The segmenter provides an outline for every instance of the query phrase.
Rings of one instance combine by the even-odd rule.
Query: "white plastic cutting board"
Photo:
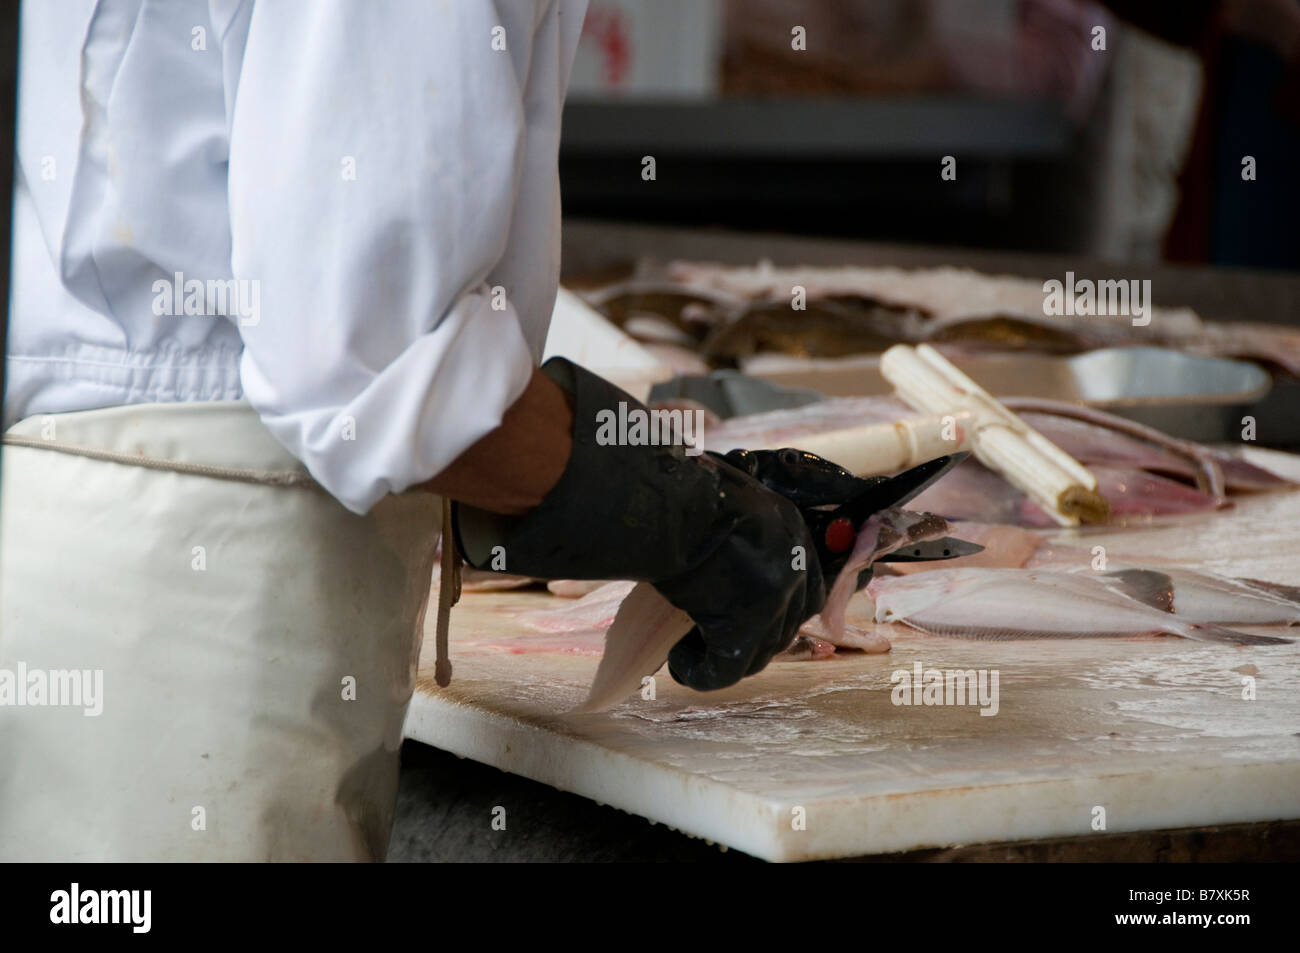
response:
[[[452,615],[454,681],[445,691],[434,686],[430,644],[407,722],[407,736],[771,860],[784,861],[860,855],[945,845],[1093,834],[1103,812],[1106,833],[1300,817],[1300,644],[1240,649],[1176,639],[979,643],[930,636],[898,628],[890,655],[779,664],[731,689],[705,696],[685,691],[660,672],[654,701],[635,697],[606,715],[564,715],[583,698],[597,662],[594,657],[486,652],[463,644],[489,636],[528,640],[498,608],[537,604],[550,596],[534,593],[469,593]],[[1140,530],[1119,530],[1072,539],[1119,553],[1183,558],[1186,563],[1300,586],[1300,492],[1248,499],[1232,510]],[[920,661],[925,668],[999,670],[999,713],[989,718],[973,707],[904,707],[891,704],[891,673]],[[1254,679],[1255,701],[1242,699],[1245,678]]]

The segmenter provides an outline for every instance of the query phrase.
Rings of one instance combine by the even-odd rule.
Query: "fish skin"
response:
[[[836,646],[827,640],[808,634],[801,630],[790,647],[785,651],[776,655],[772,661],[815,661],[824,660],[833,656],[836,650]]]
[[[922,338],[930,344],[960,348],[965,353],[1023,351],[1050,354],[1073,354],[1108,344],[1107,336],[1094,334],[1089,326],[1081,324],[1066,325],[1046,317],[998,313],[939,318],[928,326]]]
[[[704,356],[717,363],[727,364],[758,353],[781,353],[802,357],[831,357],[880,352],[899,342],[916,340],[924,326],[924,315],[916,309],[898,307],[883,301],[852,295],[808,296],[803,309],[793,312],[788,294],[751,301],[730,320],[718,327],[702,344]]]
[[[895,508],[889,508],[873,515],[860,528],[848,560],[833,583],[820,616],[832,639],[844,631],[848,603],[857,589],[859,573],[885,555],[908,544],[939,538],[949,534],[949,526],[946,520],[931,513],[921,513]]]
[[[1268,594],[1277,596],[1292,602],[1300,603],[1300,587],[1293,586],[1252,578],[1237,578],[1236,581]]]
[[[1189,458],[1170,449],[1153,445],[1126,434],[1082,420],[1047,413],[1019,411],[1018,415],[1024,422],[1085,466],[1099,464],[1121,467],[1134,467],[1195,482],[1199,469]]]
[[[1190,621],[1224,624],[1300,624],[1300,604],[1242,581],[1208,572],[1162,567],[1158,571],[1129,568],[1097,575],[1106,585],[1116,584],[1129,595],[1164,611],[1170,611]],[[1163,577],[1167,595],[1147,588],[1151,581],[1151,577]]]
[[[1292,482],[1237,455],[1192,441],[1170,436],[1156,429],[1092,407],[1039,398],[1008,398],[1003,401],[1027,423],[1082,463],[1108,463],[1172,474],[1195,482],[1200,490],[1219,497],[1228,491],[1241,492],[1278,490],[1293,486]]]
[[[1244,645],[1284,644],[1292,640],[1237,632],[1215,624],[1194,622],[1149,606],[1104,585],[1101,581],[1081,573],[1058,573],[1034,570],[964,569],[937,570],[919,575],[873,579],[867,590],[875,601],[877,622],[901,622],[934,634],[973,639],[1078,638],[1170,634],[1200,641]]]
[[[1088,467],[1097,480],[1098,490],[1110,504],[1110,524],[1119,526],[1134,518],[1202,512],[1232,506],[1231,502],[1200,491],[1184,484],[1140,469],[1094,465]],[[1037,503],[1012,488],[1021,497],[1015,522],[1023,526],[1038,528],[1055,528],[1057,524]]]
[[[1109,588],[1164,612],[1175,612],[1174,603],[1174,581],[1167,573],[1152,570],[1140,569],[1125,569],[1096,574],[1096,578]],[[1215,619],[1217,620],[1196,620],[1222,622],[1239,620]]]
[[[1247,358],[1279,368],[1294,377],[1300,377],[1300,331],[1294,327],[1253,322],[1207,322],[1198,330],[1169,336],[1171,343],[1190,352],[1211,356]]]

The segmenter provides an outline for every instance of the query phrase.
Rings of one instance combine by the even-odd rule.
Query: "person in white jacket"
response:
[[[31,703],[2,708],[5,770],[0,773],[0,858],[35,859],[383,857],[416,627],[426,594],[439,525],[436,497],[402,492],[431,479],[500,425],[534,380],[558,279],[559,196],[556,162],[562,102],[586,0],[320,3],[255,0],[45,0],[22,8],[12,307],[4,414],[9,434],[30,439],[4,448],[2,666],[28,679],[82,672],[86,696],[102,683],[101,712]],[[566,431],[532,428],[536,461],[499,493],[538,497],[564,465]],[[231,472],[232,480],[117,463],[63,450],[132,455]]]
[[[763,667],[825,598],[820,573],[790,569],[793,548],[813,549],[797,509],[743,473],[680,448],[603,448],[591,439],[597,407],[626,397],[573,365],[538,369],[558,281],[560,208],[557,157],[562,104],[586,0],[45,0],[22,7],[12,289],[0,520],[0,860],[382,860],[392,824],[402,720],[410,699],[444,498],[465,506],[461,547],[473,562],[497,536],[531,572],[649,580],[702,625],[674,650],[673,676],[700,689],[728,684]]]

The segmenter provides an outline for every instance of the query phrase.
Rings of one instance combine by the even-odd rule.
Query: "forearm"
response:
[[[534,370],[530,383],[522,395],[505,413],[501,425],[473,444],[450,465],[420,488],[478,508],[510,515],[519,515],[537,506],[558,481],[568,461],[572,445],[573,412],[566,393],[540,370]]]

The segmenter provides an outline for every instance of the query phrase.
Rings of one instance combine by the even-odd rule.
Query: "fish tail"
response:
[[[1248,634],[1210,623],[1187,623],[1178,630],[1185,637],[1201,641],[1242,645],[1265,645],[1290,644],[1295,640],[1279,637]]]
[[[1234,581],[1300,607],[1300,587],[1289,586],[1252,578],[1238,578]]]

